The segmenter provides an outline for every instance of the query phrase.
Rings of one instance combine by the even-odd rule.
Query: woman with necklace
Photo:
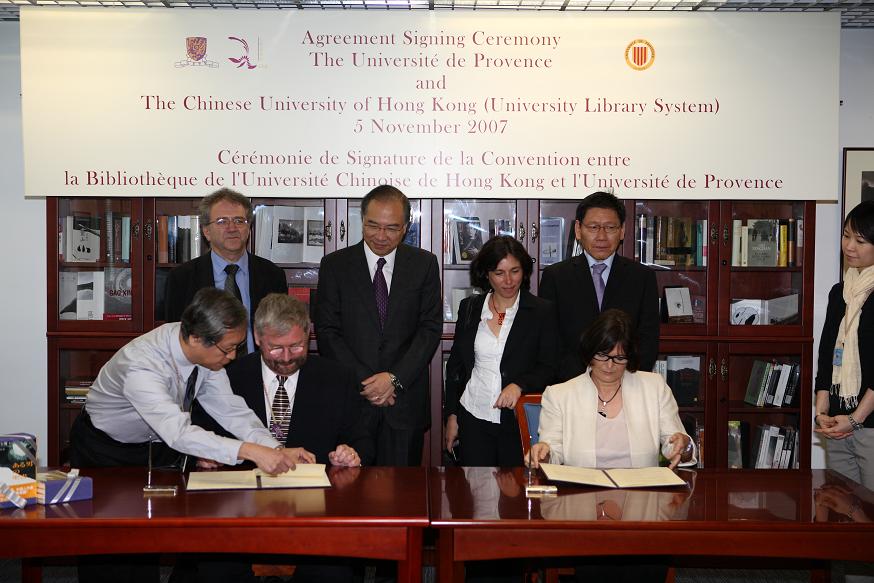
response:
[[[523,461],[519,432],[513,409],[522,392],[541,392],[552,380],[557,365],[558,337],[554,308],[551,302],[535,297],[528,291],[534,264],[523,246],[514,237],[498,236],[487,241],[470,266],[471,284],[486,293],[464,299],[460,305],[454,341],[446,368],[444,417],[445,421],[445,447],[464,466],[521,466]]]
[[[580,344],[581,361],[587,364],[587,372],[564,383],[548,387],[543,395],[539,429],[539,442],[532,446],[528,459],[533,468],[544,462],[592,468],[634,468],[658,466],[660,450],[672,469],[679,465],[694,465],[696,461],[694,444],[682,426],[673,392],[659,374],[638,371],[639,355],[635,331],[630,317],[622,310],[610,309],[602,313],[583,334]],[[575,576],[578,583],[610,580],[617,583],[664,582],[669,564],[661,557],[624,557],[618,564],[615,558],[587,559],[575,568]]]
[[[564,383],[547,388],[543,396],[538,443],[532,446],[530,456],[534,468],[542,461],[591,468],[625,468],[658,466],[660,450],[671,466],[696,464],[694,445],[681,424],[675,399],[671,390],[659,374],[638,371],[639,356],[635,333],[630,319],[623,311],[611,309],[602,313],[584,334],[580,344],[581,357],[588,367],[585,373]]]

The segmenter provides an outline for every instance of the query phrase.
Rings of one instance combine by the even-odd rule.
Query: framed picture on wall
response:
[[[843,218],[857,205],[864,200],[874,200],[874,148],[843,148]]]

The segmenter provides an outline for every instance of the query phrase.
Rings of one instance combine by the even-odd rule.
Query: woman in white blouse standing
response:
[[[446,426],[444,436],[446,449],[456,455],[461,466],[520,466],[523,462],[519,431],[513,408],[523,392],[540,392],[552,381],[557,364],[558,338],[554,307],[551,302],[534,296],[528,291],[533,267],[532,258],[514,237],[498,236],[488,240],[470,266],[471,284],[486,293],[465,299],[460,304],[454,342],[446,369],[444,416]]]

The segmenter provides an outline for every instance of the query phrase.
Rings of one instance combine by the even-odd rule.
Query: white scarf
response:
[[[861,370],[858,340],[858,329],[862,307],[874,288],[874,265],[860,270],[856,268],[848,268],[844,277],[843,299],[846,305],[845,313],[840,323],[835,346],[836,351],[842,348],[841,365],[833,365],[831,393],[839,395],[843,407],[847,409],[856,409],[861,386]]]

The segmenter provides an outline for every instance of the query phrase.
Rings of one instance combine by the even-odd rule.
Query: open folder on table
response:
[[[298,464],[294,470],[290,470],[282,474],[270,475],[258,469],[246,471],[220,471],[190,472],[187,487],[187,491],[206,490],[262,489],[285,488],[307,488],[330,487],[330,482],[327,476],[324,464]]]
[[[582,484],[607,488],[641,488],[671,486],[685,486],[686,482],[679,477],[670,469],[666,467],[654,467],[623,469],[612,469],[604,470],[543,463],[539,465],[549,480]]]

